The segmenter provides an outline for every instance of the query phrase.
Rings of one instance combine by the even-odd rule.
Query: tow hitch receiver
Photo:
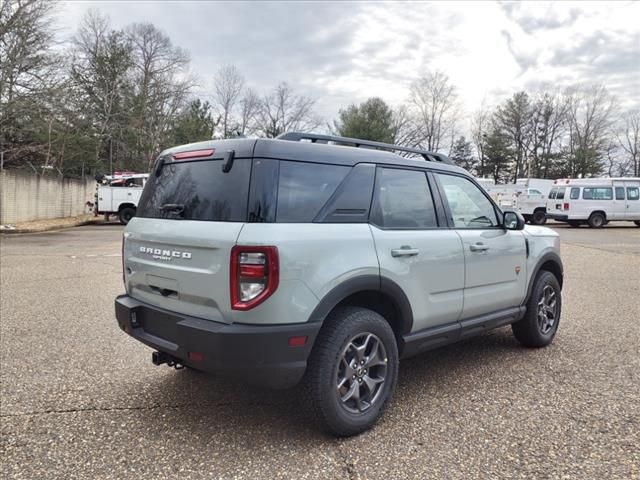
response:
[[[169,367],[173,367],[177,370],[183,369],[184,365],[180,363],[180,360],[166,353],[156,351],[152,353],[152,363],[157,366],[161,365],[166,363]]]

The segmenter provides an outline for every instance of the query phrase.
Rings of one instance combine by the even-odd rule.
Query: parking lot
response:
[[[151,350],[120,332],[113,315],[113,298],[122,291],[120,248],[121,226],[93,225],[53,233],[3,236],[1,255],[1,446],[2,478],[340,478],[347,479],[464,478],[640,478],[640,227],[613,223],[600,230],[555,226],[561,235],[565,275],[563,316],[554,345],[540,351],[520,348],[508,327],[404,361],[393,403],[380,423],[371,431],[355,438],[338,440],[319,433],[308,423],[296,392],[275,392],[248,387],[199,373],[151,365]]]

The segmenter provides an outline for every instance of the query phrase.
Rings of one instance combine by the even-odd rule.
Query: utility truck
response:
[[[117,215],[121,224],[126,225],[136,214],[137,206],[141,196],[143,188],[148,178],[149,174],[139,174],[131,172],[115,172],[114,175],[99,176],[96,179],[98,183],[95,196],[94,212],[95,216],[104,215],[107,221],[111,215]]]
[[[515,184],[496,184],[492,179],[478,179],[478,183],[483,187],[500,207],[506,208],[517,211],[522,214],[526,221],[532,224],[541,225],[546,222],[546,203],[548,194],[553,185],[554,181],[545,179],[518,179]]]

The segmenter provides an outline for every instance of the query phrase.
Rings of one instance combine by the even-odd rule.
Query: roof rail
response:
[[[276,138],[280,140],[295,141],[308,140],[312,143],[323,143],[334,142],[350,144],[358,148],[364,147],[367,148],[379,149],[412,153],[420,155],[427,161],[433,161],[453,165],[453,163],[447,156],[423,150],[391,144],[366,140],[357,139],[353,138],[319,134],[296,132],[288,132],[281,134]]]

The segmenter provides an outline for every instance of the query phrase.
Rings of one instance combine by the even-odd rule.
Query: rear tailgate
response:
[[[144,188],[136,216],[125,229],[124,250],[125,281],[127,293],[137,300],[180,314],[231,324],[230,279],[229,272],[231,251],[246,220],[251,164],[251,158],[236,158],[229,169],[223,167],[225,160],[217,156],[213,148],[195,150],[196,155],[204,151],[205,158],[189,157],[187,161],[178,161],[172,156],[165,156],[162,167],[151,174]],[[227,152],[229,146],[236,147],[239,142],[212,142],[207,146]]]
[[[126,287],[129,295],[145,303],[187,315],[231,324],[230,311],[229,276],[230,253],[242,228],[243,223],[227,222],[178,221],[157,219],[135,218],[127,228],[125,246]]]

